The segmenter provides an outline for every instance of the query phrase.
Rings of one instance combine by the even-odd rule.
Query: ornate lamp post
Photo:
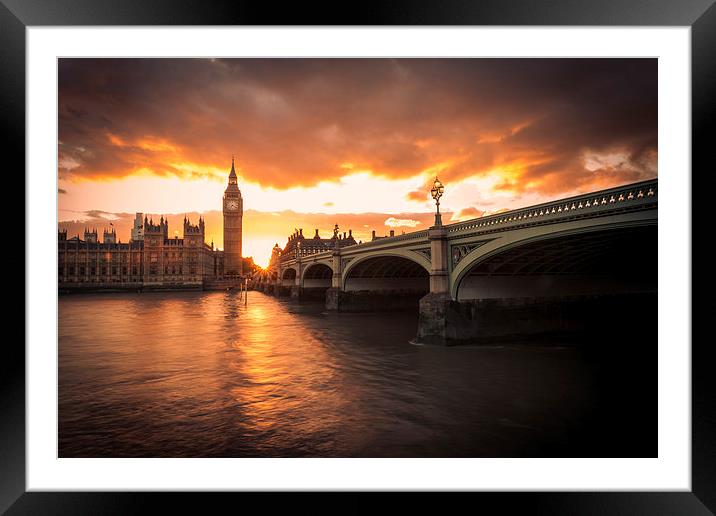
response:
[[[436,205],[435,226],[441,226],[441,215],[439,211],[440,199],[444,192],[444,186],[439,180],[437,176],[436,177],[433,186],[430,192],[432,197],[435,201]]]
[[[334,242],[334,249],[339,249],[339,228],[338,224],[335,224],[334,229],[334,236],[333,234]]]
[[[331,288],[327,294],[326,306],[329,307],[329,303],[334,308],[328,308],[337,310],[339,302],[340,296],[339,292],[342,288],[341,252],[339,242],[339,228],[338,224],[335,224],[334,229],[332,259],[332,268],[333,270]],[[330,302],[328,296],[332,296]]]

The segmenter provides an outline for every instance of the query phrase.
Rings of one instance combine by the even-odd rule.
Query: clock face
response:
[[[238,200],[232,199],[226,201],[226,208],[229,210],[237,210],[239,205]]]

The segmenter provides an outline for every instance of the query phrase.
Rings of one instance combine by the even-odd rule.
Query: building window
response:
[[[106,275],[107,268],[103,266],[102,268],[101,266],[101,274],[102,276]]]
[[[127,267],[122,267],[122,274],[125,275],[127,274]]]
[[[91,271],[91,275],[96,275],[96,269],[97,268],[93,267],[89,270]]]
[[[85,274],[85,267],[80,267],[80,268],[79,270],[81,271],[78,273],[82,276],[86,275]]]
[[[117,267],[112,267],[112,275],[116,275],[117,273]]]
[[[74,267],[69,267],[69,275],[74,275]]]

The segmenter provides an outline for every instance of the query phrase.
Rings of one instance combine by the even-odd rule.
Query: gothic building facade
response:
[[[223,281],[229,278],[238,279],[241,275],[242,203],[232,159],[232,167],[224,199],[224,225],[225,251],[218,250],[205,242],[205,223],[202,217],[195,225],[185,216],[183,223],[183,235],[170,238],[168,221],[162,216],[156,224],[152,218],[136,213],[129,243],[118,241],[115,229],[104,230],[101,243],[96,229],[86,229],[82,238],[78,235],[68,239],[66,230],[60,230],[58,240],[58,283],[60,290],[101,289],[198,289],[224,285]],[[226,256],[230,256],[230,269],[226,268]],[[227,199],[240,201],[227,203]],[[229,225],[227,229],[227,214]]]
[[[281,257],[290,257],[305,256],[331,250],[337,248],[341,248],[357,244],[355,239],[352,234],[352,230],[340,234],[336,224],[332,237],[328,238],[322,238],[319,234],[319,229],[315,228],[315,233],[313,237],[308,238],[303,235],[303,229],[297,229],[288,238],[285,245],[282,249],[277,242],[273,248],[269,268],[273,268],[281,259]]]

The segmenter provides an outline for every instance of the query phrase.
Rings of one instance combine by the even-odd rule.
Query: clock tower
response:
[[[232,158],[232,165],[228,180],[228,184],[223,197],[223,227],[224,249],[224,274],[229,276],[242,275],[242,232],[243,200],[237,182],[237,176],[235,170],[233,156]]]

